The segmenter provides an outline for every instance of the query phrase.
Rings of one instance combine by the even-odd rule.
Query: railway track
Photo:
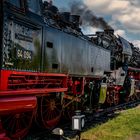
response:
[[[85,126],[83,130],[84,131],[85,131],[99,124],[100,124],[104,123],[110,119],[111,119],[115,117],[119,114],[120,111],[123,111],[127,109],[135,107],[140,104],[140,100],[136,100],[138,101],[132,101],[128,103],[124,103],[117,106],[104,109],[96,113],[83,113],[86,115],[85,122]],[[23,139],[25,140],[58,140],[59,138],[59,136],[54,135],[53,136],[52,131],[41,129],[43,130],[38,130],[34,131],[32,130],[26,138]],[[66,122],[57,126],[62,129],[64,132],[64,137],[60,139],[64,140],[68,140],[76,136],[77,132],[71,130],[71,122]]]

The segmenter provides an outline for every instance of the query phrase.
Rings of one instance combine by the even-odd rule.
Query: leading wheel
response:
[[[60,120],[62,112],[61,100],[55,96],[43,96],[41,100],[41,117],[43,124],[45,127],[46,128],[51,129],[55,127],[58,123]]]
[[[18,140],[22,138],[26,135],[29,130],[30,126],[31,126],[34,114],[35,111],[33,109],[32,111],[28,111],[23,113],[12,114],[7,116],[2,117],[2,121],[3,127],[6,131],[7,135],[13,139],[15,140],[19,139]]]

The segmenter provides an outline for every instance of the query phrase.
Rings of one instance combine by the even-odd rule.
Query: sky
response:
[[[72,2],[76,1],[76,4],[83,2],[86,6],[87,8],[93,12],[96,17],[103,17],[108,24],[115,30],[115,34],[118,35],[122,36],[134,44],[135,46],[140,48],[140,0],[52,0],[53,4],[53,5],[57,6],[60,10],[61,11],[70,11],[71,3],[74,3]],[[98,30],[102,30],[98,28],[89,27],[89,26],[85,28],[84,27],[83,32],[86,34],[91,34],[96,32]],[[50,0],[46,0],[48,1]]]

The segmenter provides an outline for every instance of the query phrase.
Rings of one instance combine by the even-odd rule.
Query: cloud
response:
[[[137,34],[139,31],[140,33],[140,15],[139,17],[140,9],[140,1],[138,0],[93,0],[95,1],[88,0],[84,0],[85,4],[97,14],[97,15],[110,16],[110,22],[114,22],[115,23],[119,25],[117,26],[123,26],[121,27],[127,30],[132,33]]]
[[[136,48],[137,46],[140,50],[140,40],[135,40],[131,42],[133,43]]]
[[[116,30],[114,34],[117,36],[118,35],[123,37],[126,38],[126,34],[125,30],[117,29],[119,30]]]
[[[96,13],[99,14],[111,14],[117,12],[118,10],[121,11],[127,8],[128,8],[128,7],[130,3],[130,2],[122,0],[93,0],[95,1],[88,0],[84,0],[84,3],[93,10],[98,12]]]
[[[138,13],[140,13],[140,8],[138,8],[133,6],[131,7],[126,10],[124,10],[124,12],[120,14],[118,14],[116,13],[113,18],[115,21],[119,21],[127,30],[131,32],[136,33],[140,32],[140,17]]]
[[[94,28],[90,26],[82,26],[82,30],[83,34],[86,34],[84,35],[89,34],[94,34],[98,31],[100,31],[102,30],[98,28]]]

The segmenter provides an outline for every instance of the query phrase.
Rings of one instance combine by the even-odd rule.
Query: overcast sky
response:
[[[92,10],[97,17],[103,17],[108,23],[110,25],[114,28],[116,34],[118,34],[124,37],[135,44],[135,45],[140,47],[140,0],[52,0],[54,5],[58,6],[61,10],[65,10],[66,12],[66,9],[70,10],[70,3],[74,1],[83,1],[86,6],[91,10]],[[85,29],[85,32],[90,33],[94,32],[98,29],[94,28],[90,28],[90,27]],[[50,0],[46,0],[48,1]]]

